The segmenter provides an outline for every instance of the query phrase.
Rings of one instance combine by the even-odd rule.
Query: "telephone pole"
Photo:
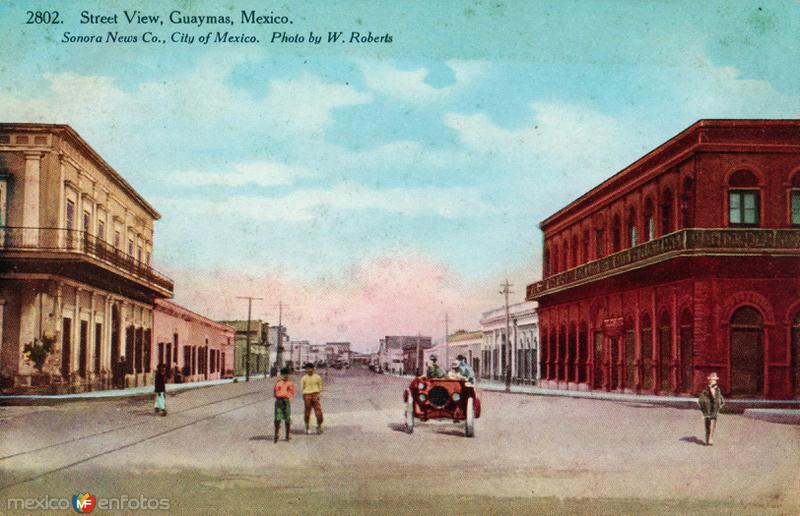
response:
[[[444,361],[445,367],[450,367],[449,358],[449,331],[448,327],[449,321],[448,314],[446,311],[445,316],[445,363]]]
[[[505,388],[506,392],[510,392],[510,388],[512,375],[512,368],[511,364],[513,355],[511,348],[510,329],[509,304],[509,294],[514,292],[510,292],[511,285],[506,278],[505,283],[500,285],[504,289],[499,292],[504,295],[505,301],[505,315],[506,323],[505,342],[508,352],[506,355]]]
[[[246,345],[246,361],[245,365],[246,369],[246,381],[249,382],[250,372],[250,357],[251,335],[250,336],[251,328],[251,316],[252,300],[263,300],[263,298],[258,298],[246,296],[237,296],[237,299],[248,299],[248,315],[247,322]]]

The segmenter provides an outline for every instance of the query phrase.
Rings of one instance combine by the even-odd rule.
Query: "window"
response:
[[[800,225],[800,171],[794,175],[792,182],[792,189],[790,192],[790,221],[792,225]],[[2,182],[0,182],[0,188],[2,188]],[[2,196],[1,191],[0,196]],[[0,202],[2,202],[1,198]]]
[[[74,225],[75,207],[73,200],[66,200],[66,229],[74,229]]]
[[[645,238],[644,241],[649,241],[655,238],[655,223],[653,215],[653,204],[652,199],[648,198],[645,202],[644,207],[644,220],[645,224],[644,229],[645,233],[644,234]]]
[[[760,222],[760,192],[757,187],[758,183],[756,177],[752,172],[745,170],[740,170],[731,175],[729,182],[728,200],[729,206],[729,224],[743,226],[757,226]]]
[[[118,249],[119,249],[121,244],[121,236],[119,231],[115,231],[114,236],[114,247]]]
[[[595,237],[596,253],[595,258],[601,258],[605,253],[605,234],[604,229],[598,229],[595,233]]]
[[[671,189],[666,188],[663,193],[662,197],[661,212],[661,222],[662,226],[661,230],[661,234],[664,235],[671,233],[674,229],[673,195]]]
[[[139,246],[137,248],[137,261],[141,262],[142,260],[142,248],[143,247]]]
[[[0,226],[7,226],[6,204],[7,206],[7,183],[6,179],[0,178]]]
[[[759,225],[759,206],[758,191],[746,190],[729,190],[729,221],[731,225]]]
[[[618,252],[621,248],[621,226],[620,219],[619,215],[614,215],[612,222],[612,252]]]
[[[104,240],[105,236],[105,225],[103,221],[98,221],[98,227],[97,231],[98,235],[97,235],[100,240]]]
[[[91,216],[89,211],[84,211],[83,214],[83,221],[82,227],[83,231],[88,232],[90,231],[90,222]]]
[[[584,229],[583,238],[583,262],[585,263],[589,261],[590,259],[589,255],[590,243],[589,231]]]
[[[628,243],[629,247],[633,247],[637,245],[637,237],[636,216],[636,212],[632,207],[629,211],[628,220]]]
[[[133,256],[134,250],[134,243],[133,239],[129,239],[128,246],[128,254],[131,256]]]

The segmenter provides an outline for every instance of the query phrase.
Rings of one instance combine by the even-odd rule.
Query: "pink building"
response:
[[[153,351],[151,355],[151,366],[154,371],[159,364],[166,364],[168,373],[168,381],[188,382],[218,379],[233,376],[234,362],[234,339],[235,331],[233,327],[215,322],[167,300],[159,299],[155,303],[153,322]]]

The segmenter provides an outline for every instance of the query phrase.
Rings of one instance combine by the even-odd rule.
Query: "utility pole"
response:
[[[510,325],[509,308],[509,294],[514,292],[510,292],[511,285],[506,278],[505,283],[500,286],[504,289],[499,292],[504,295],[505,301],[505,310],[506,328],[505,337],[506,349],[509,351],[506,355],[505,388],[506,392],[510,392],[512,373],[511,359],[513,355],[511,352]]]
[[[282,305],[282,301],[279,301],[279,321],[277,333],[277,357],[278,367],[282,367]]]
[[[420,343],[420,335],[419,331],[417,336],[416,343],[416,354],[415,358],[416,368],[415,375],[418,376],[421,374],[419,361]]]
[[[445,316],[445,363],[444,361],[445,367],[450,367],[449,354],[449,332],[448,325],[449,321],[448,314],[446,311]]]
[[[263,300],[263,298],[256,298],[252,297],[238,296],[237,299],[248,299],[248,317],[247,322],[246,345],[246,381],[249,382],[250,372],[250,357],[251,335],[250,336],[251,328],[251,316],[252,300]]]

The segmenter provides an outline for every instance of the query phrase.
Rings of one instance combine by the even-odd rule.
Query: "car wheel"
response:
[[[465,437],[474,437],[475,416],[474,405],[474,399],[475,398],[471,397],[467,399],[466,409],[465,428]]]
[[[413,396],[410,392],[406,403],[405,418],[406,429],[408,433],[413,433],[414,423],[414,403]]]

